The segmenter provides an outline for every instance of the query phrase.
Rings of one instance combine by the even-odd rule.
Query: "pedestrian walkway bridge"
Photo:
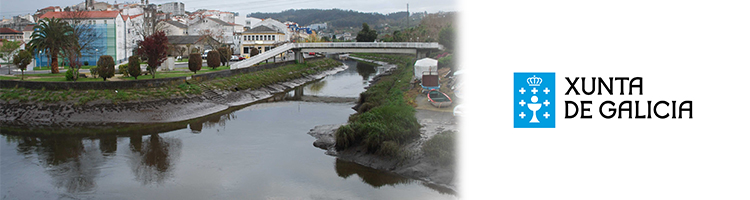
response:
[[[437,43],[391,42],[382,42],[378,43],[370,42],[331,42],[327,43],[289,43],[278,46],[263,53],[256,55],[244,60],[230,65],[230,69],[236,69],[249,67],[274,57],[290,50],[294,51],[295,60],[304,61],[303,54],[309,52],[344,53],[392,53],[415,54],[418,58],[425,57],[427,52],[441,50],[444,48]]]

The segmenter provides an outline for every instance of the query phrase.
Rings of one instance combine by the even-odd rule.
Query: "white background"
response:
[[[750,142],[749,119],[750,93],[748,73],[750,66],[750,4],[740,1],[551,1],[460,1],[461,66],[468,72],[466,107],[467,117],[462,118],[463,133],[460,139],[460,197],[464,199],[750,199]],[[557,129],[513,129],[513,72],[557,72]],[[693,100],[693,119],[605,119],[598,115],[598,106],[605,98],[618,102],[624,100]],[[593,77],[644,77],[644,96],[564,96],[568,85],[564,77]],[[592,100],[592,119],[564,119],[564,104],[565,100]]]

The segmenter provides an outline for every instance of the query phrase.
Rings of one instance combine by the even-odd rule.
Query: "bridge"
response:
[[[330,42],[328,43],[289,43],[278,46],[265,52],[251,57],[242,61],[230,65],[230,69],[236,69],[249,67],[274,57],[282,53],[292,50],[297,61],[304,62],[303,54],[309,52],[344,53],[393,53],[414,54],[419,58],[426,57],[427,52],[441,50],[444,48],[437,43],[424,43],[402,42],[382,42],[378,43],[370,42]]]

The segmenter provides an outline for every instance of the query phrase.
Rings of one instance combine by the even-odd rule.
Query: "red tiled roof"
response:
[[[0,28],[0,34],[23,34],[23,32],[19,31],[9,28],[3,27],[4,28]]]
[[[119,11],[86,11],[84,16],[82,17],[85,18],[89,18],[100,19],[104,18],[108,19],[111,18],[115,18],[119,13]],[[71,12],[48,12],[43,15],[39,17],[39,19],[48,18],[60,18],[64,19],[68,18],[72,18],[69,13],[73,13]]]
[[[131,20],[132,19],[133,19],[143,15],[144,14],[139,14],[135,15],[131,15],[129,16]]]
[[[33,31],[34,29],[35,24],[34,26],[34,24],[30,24],[30,25],[25,26],[23,30],[24,31]]]
[[[57,8],[57,9],[61,8],[58,6],[50,6],[45,8],[39,9],[42,10],[53,10]]]

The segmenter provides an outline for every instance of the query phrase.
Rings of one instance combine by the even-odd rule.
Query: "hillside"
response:
[[[329,28],[333,27],[338,28],[357,27],[361,27],[362,23],[367,23],[372,26],[379,27],[387,24],[390,26],[406,26],[406,17],[407,13],[405,11],[386,14],[376,13],[364,13],[352,10],[330,9],[326,10],[318,9],[304,9],[296,10],[292,9],[276,13],[262,13],[258,12],[249,14],[246,16],[264,19],[265,18],[271,18],[276,19],[282,22],[287,21],[295,22],[303,26],[318,23],[328,23]],[[409,25],[414,26],[420,22],[418,20],[420,15],[414,15]]]

